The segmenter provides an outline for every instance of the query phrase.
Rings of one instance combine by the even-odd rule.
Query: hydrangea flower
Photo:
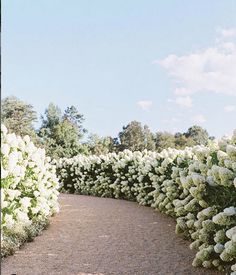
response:
[[[207,146],[197,146],[180,150],[168,148],[159,153],[146,151],[140,152],[132,152],[128,150],[117,153],[112,153],[102,156],[85,156],[79,155],[70,159],[64,158],[57,161],[58,176],[62,184],[64,191],[84,194],[133,200],[143,205],[148,205],[175,218],[177,223],[176,232],[191,238],[193,241],[190,247],[198,250],[193,262],[193,266],[216,267],[221,270],[225,262],[231,264],[236,258],[235,249],[236,236],[234,228],[236,224],[236,160],[235,156],[236,148],[236,131],[233,139],[225,138],[218,142],[212,142]]]

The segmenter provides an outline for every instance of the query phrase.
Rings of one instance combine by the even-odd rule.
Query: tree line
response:
[[[36,144],[46,150],[47,154],[53,158],[70,157],[80,154],[94,154],[98,155],[113,152],[118,152],[127,149],[134,151],[138,150],[141,151],[145,149],[155,151],[160,151],[168,147],[181,149],[187,146],[192,146],[201,144],[206,145],[208,141],[215,138],[208,135],[208,131],[199,126],[194,125],[185,132],[172,134],[168,132],[160,132],[152,133],[147,125],[143,125],[137,121],[132,121],[122,128],[116,137],[107,136],[102,138],[95,134],[89,134],[86,141],[82,141],[83,137],[89,132],[83,127],[84,117],[75,106],[69,106],[63,112],[59,107],[52,103],[46,108],[44,114],[40,118],[41,124],[39,128],[35,129],[34,124],[37,120],[37,114],[32,105],[25,102],[13,96],[2,99],[1,120],[10,131],[22,136],[29,135]]]

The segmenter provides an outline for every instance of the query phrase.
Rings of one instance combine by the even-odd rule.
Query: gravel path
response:
[[[173,219],[148,207],[141,206],[136,203],[112,199],[73,195],[60,195],[61,212],[53,218],[49,228],[36,238],[34,242],[25,244],[16,254],[3,260],[1,270],[2,275],[8,275],[12,274],[23,275],[80,275],[84,274],[115,275],[193,275],[220,274],[217,272],[204,269],[192,268],[191,263],[195,253],[188,248],[189,243],[175,234],[175,223]]]

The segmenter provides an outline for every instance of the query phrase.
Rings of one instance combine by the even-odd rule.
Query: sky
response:
[[[40,125],[40,116],[51,101],[63,110],[68,106],[75,105],[85,118],[84,126],[91,133],[96,133],[101,136],[109,135],[115,137],[129,121],[136,120],[148,125],[152,131],[184,132],[194,124],[200,125],[212,135],[218,138],[226,134],[230,135],[236,126],[236,0],[167,0],[163,1],[151,0],[121,0],[117,1],[103,0],[50,0],[33,1],[29,0],[3,0],[2,5],[2,97],[13,95],[33,105],[38,114],[39,120],[35,127]]]

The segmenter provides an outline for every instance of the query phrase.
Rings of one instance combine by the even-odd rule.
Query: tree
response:
[[[52,103],[50,103],[48,107],[45,111],[45,117],[41,116],[42,124],[41,129],[43,128],[47,129],[51,129],[55,126],[59,124],[62,120],[62,114],[60,108]]]
[[[152,133],[147,125],[144,125],[143,131],[144,133],[144,137],[145,149],[152,151],[156,150],[155,149],[155,144],[154,137],[153,133]]]
[[[144,140],[144,136],[142,128],[141,123],[136,121],[131,121],[127,126],[123,126],[123,130],[119,133],[120,145],[120,149],[122,150],[126,149],[130,149],[131,151],[142,150],[144,146],[143,145]]]
[[[175,138],[173,134],[166,132],[157,132],[155,136],[155,138],[156,150],[160,152],[161,151],[164,149],[169,148],[174,148],[175,146]]]
[[[54,158],[68,157],[69,158],[81,153],[86,153],[86,149],[79,141],[76,128],[70,123],[66,120],[63,120],[63,121],[54,127],[51,135],[46,141],[47,144],[46,149],[49,155]]]
[[[146,124],[143,128],[140,122],[136,121],[131,121],[128,125],[123,127],[123,129],[119,134],[119,138],[120,142],[119,149],[121,150],[128,149],[132,151],[141,151],[145,149],[152,150],[154,150],[154,145],[153,136]]]
[[[84,121],[84,116],[81,114],[79,112],[76,108],[76,107],[72,105],[72,106],[66,108],[66,109],[63,116],[63,120],[67,120],[73,125],[77,128],[78,132],[79,138],[82,138],[83,134],[87,132],[82,126],[82,124]]]
[[[7,97],[2,100],[1,117],[2,122],[8,129],[10,131],[22,136],[27,135],[32,136],[30,137],[35,138],[36,136],[33,125],[33,123],[37,121],[37,115],[36,111],[33,110],[33,106],[32,105],[20,100],[13,96],[9,96],[11,97]]]
[[[110,152],[114,151],[114,141],[112,137],[99,137],[98,135],[94,134],[93,134],[89,136],[89,139],[87,143],[88,148],[90,153],[93,154],[97,155],[106,154]]]
[[[111,150],[118,153],[121,149],[121,146],[119,141],[119,137],[115,137],[115,139],[114,137],[112,141],[113,143],[113,150]]]
[[[201,127],[196,125],[194,125],[188,129],[186,133],[184,133],[185,137],[189,139],[190,138],[192,139],[196,146],[197,145],[201,145],[199,144],[206,145],[209,139],[209,135],[207,131]]]
[[[180,149],[184,149],[186,147],[191,147],[195,145],[195,142],[192,137],[188,137],[188,138],[184,135],[186,134],[180,133],[179,132],[175,134],[175,148]]]
[[[45,148],[47,153],[53,158],[68,157],[72,157],[80,153],[88,153],[87,147],[81,143],[81,139],[85,130],[82,126],[83,117],[77,110],[74,106],[68,107],[65,111],[63,115],[59,107],[51,103],[45,111],[45,117],[42,116],[42,125],[38,133]]]

